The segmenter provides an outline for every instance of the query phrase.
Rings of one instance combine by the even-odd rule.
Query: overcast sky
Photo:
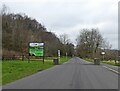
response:
[[[86,28],[98,28],[100,32],[103,36],[106,39],[112,44],[112,48],[118,48],[118,1],[120,0],[3,0],[5,1],[1,0],[3,4],[6,4],[9,8],[10,12],[19,13],[24,13],[30,17],[34,18],[39,22],[45,26],[48,30],[49,31],[54,32],[58,37],[60,33],[61,34],[65,33],[68,34],[71,40],[71,42],[75,43],[75,40],[79,33],[81,29]]]

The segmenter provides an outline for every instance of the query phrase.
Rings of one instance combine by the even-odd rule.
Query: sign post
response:
[[[66,61],[67,59],[67,55],[68,55],[66,51]]]
[[[101,52],[101,53],[103,57],[103,61],[104,59],[105,52],[103,52],[105,51]]]
[[[58,50],[58,56],[60,62],[60,50]]]
[[[29,43],[29,56],[32,56],[43,57],[43,65],[44,63],[44,52],[45,54],[44,50],[45,48],[44,47],[44,43]],[[30,60],[30,59],[29,58],[29,60]]]

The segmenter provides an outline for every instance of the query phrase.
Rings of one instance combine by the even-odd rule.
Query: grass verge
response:
[[[2,61],[0,59],[0,86],[2,83]]]
[[[103,63],[115,66],[120,66],[120,64],[119,63],[115,63],[115,61],[102,61],[102,63]]]
[[[94,60],[93,59],[85,58],[83,59],[89,62],[94,62]]]
[[[40,71],[47,69],[54,66],[53,61],[53,59],[48,59],[48,57],[45,61],[44,65],[42,62],[43,61],[37,61],[39,60],[35,61],[30,61],[30,63],[27,62],[29,61],[14,60],[6,60],[2,62],[2,85],[5,85],[6,84],[22,78],[33,74]],[[64,57],[63,56],[60,60],[60,64],[61,64],[69,60],[71,58],[67,58],[67,59]]]
[[[110,60],[112,61],[101,61],[101,63],[107,64],[115,66],[120,66],[120,64],[117,62],[116,64],[114,60]],[[89,62],[94,62],[94,60],[92,59],[85,58],[83,59]]]

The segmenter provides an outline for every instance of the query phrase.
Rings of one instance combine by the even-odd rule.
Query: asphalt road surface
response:
[[[107,69],[101,65],[95,65],[92,63],[87,62],[77,57],[75,57],[70,60],[70,61],[65,63],[62,65],[58,65],[49,69],[42,71],[30,76],[24,78],[11,83],[4,86],[3,85],[3,89],[118,89],[118,74],[111,71]]]

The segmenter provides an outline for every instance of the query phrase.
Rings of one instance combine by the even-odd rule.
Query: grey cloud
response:
[[[118,47],[114,44],[117,44],[118,41],[116,37],[115,36],[117,35],[118,31],[118,25],[117,27],[118,21],[117,22],[118,18],[117,19],[118,12],[117,10],[118,0],[78,0],[61,0],[58,2],[54,1],[56,0],[51,0],[51,2],[47,0],[44,0],[47,2],[42,2],[42,4],[40,0],[36,2],[33,2],[35,1],[16,3],[18,2],[12,2],[10,3],[6,1],[6,3],[11,9],[11,11],[16,12],[21,12],[25,13],[30,16],[37,19],[38,21],[43,23],[47,28],[54,32],[58,35],[62,33],[68,33],[71,38],[72,41],[74,42],[75,39],[80,30],[81,29],[86,27],[87,28],[98,27],[103,36],[108,38],[113,47],[116,48]]]

